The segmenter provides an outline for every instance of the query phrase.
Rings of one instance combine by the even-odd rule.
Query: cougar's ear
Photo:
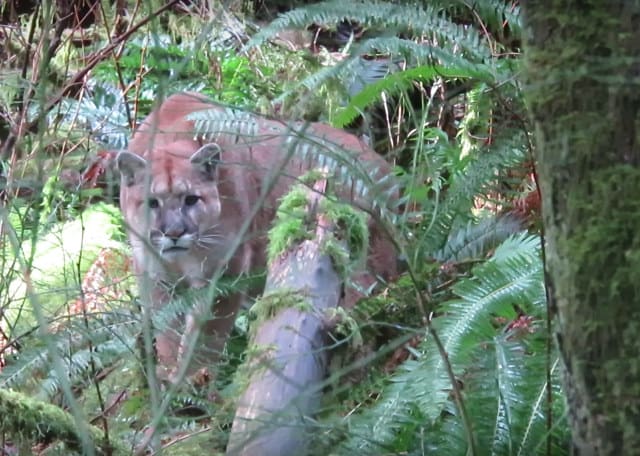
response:
[[[216,167],[220,161],[221,148],[215,143],[209,143],[211,144],[206,144],[196,151],[190,158],[190,162],[209,178],[213,179],[215,176]]]
[[[135,177],[137,173],[145,169],[147,165],[146,159],[136,154],[126,151],[119,151],[116,157],[116,168],[120,173],[123,183],[128,186],[135,184]]]

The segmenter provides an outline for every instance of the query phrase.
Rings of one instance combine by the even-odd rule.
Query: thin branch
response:
[[[112,58],[122,93],[126,101],[126,87],[120,63],[121,52],[112,52]],[[107,16],[103,6],[102,1],[100,1],[99,4],[101,14],[103,18],[103,22],[109,43],[113,42],[111,35],[109,25],[107,22]],[[125,101],[124,105],[127,117],[127,122],[132,130],[135,126],[135,120],[132,116],[131,110],[128,103]]]
[[[10,156],[10,152],[13,146],[20,135],[20,131],[30,131],[37,127],[46,115],[66,96],[73,92],[78,85],[82,83],[87,74],[99,63],[105,59],[121,44],[126,41],[129,37],[139,29],[181,0],[170,0],[167,4],[158,9],[132,27],[120,36],[116,38],[106,47],[90,56],[88,62],[83,69],[77,72],[72,76],[67,84],[58,92],[54,98],[47,103],[37,117],[27,124],[25,128],[18,131],[13,130],[8,136],[6,141],[0,154],[0,158],[6,158]]]

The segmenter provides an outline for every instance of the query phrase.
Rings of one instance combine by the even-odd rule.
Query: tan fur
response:
[[[259,130],[257,136],[244,136],[221,132],[209,141],[194,137],[194,123],[184,117],[193,112],[209,109],[224,110],[196,93],[181,93],[170,97],[143,122],[130,141],[129,152],[118,155],[118,166],[122,172],[121,207],[129,228],[136,272],[140,275],[147,272],[151,286],[147,299],[152,301],[151,309],[163,307],[177,288],[203,288],[221,267],[231,277],[265,267],[266,231],[270,228],[278,201],[288,190],[296,178],[319,164],[300,159],[299,154],[291,155],[291,143],[285,143],[287,127],[281,122],[255,117]],[[204,343],[208,350],[194,366],[212,362],[223,346],[243,297],[236,294],[220,300],[214,306],[215,319],[205,322],[203,327]],[[388,164],[354,136],[322,124],[312,124],[307,131],[320,142],[329,142],[353,152],[353,163],[369,163],[379,177],[390,173]],[[368,269],[375,274],[387,278],[395,274],[395,255],[391,245],[371,223],[372,231]],[[172,329],[156,336],[156,349],[160,365],[172,370],[181,354],[179,332]],[[356,282],[366,287],[375,282],[370,272],[355,273]],[[168,235],[172,235],[185,249],[177,252],[159,250],[174,245]],[[227,263],[222,261],[241,234],[241,242]],[[351,290],[347,295],[347,305],[351,305],[358,295]],[[270,189],[261,202],[261,190],[268,185]],[[219,157],[214,146],[206,147],[208,141],[219,145]],[[149,208],[149,198],[158,203],[158,208]],[[349,191],[342,189],[340,194],[351,200]],[[219,164],[216,160],[200,162],[201,157],[219,159]],[[248,224],[245,234],[240,230],[247,220]],[[186,331],[192,331],[195,324],[192,320]],[[274,177],[280,168],[285,172]],[[253,212],[258,201],[259,209]]]

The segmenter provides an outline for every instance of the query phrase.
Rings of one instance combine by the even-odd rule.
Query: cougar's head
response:
[[[146,159],[135,153],[123,151],[118,154],[116,163],[121,175],[120,204],[131,235],[133,247],[151,246],[163,259],[170,262],[198,251],[215,249],[222,241],[217,229],[221,210],[220,198],[217,185],[217,166],[221,149],[215,144],[208,144],[201,147],[196,143],[189,141],[178,141],[149,151]]]

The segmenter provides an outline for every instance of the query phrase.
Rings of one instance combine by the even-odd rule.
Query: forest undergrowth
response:
[[[285,120],[322,121],[358,134],[391,164],[402,195],[393,210],[380,217],[398,249],[403,274],[343,316],[332,333],[329,372],[322,385],[321,412],[308,419],[309,454],[568,455],[564,396],[546,301],[538,188],[527,115],[518,78],[521,61],[521,21],[518,2],[506,0],[408,2],[362,1],[297,2],[292,9],[275,2],[155,1],[65,1],[57,2],[4,2],[0,13],[0,454],[143,454],[147,447],[163,454],[224,453],[238,399],[246,380],[250,328],[256,317],[249,308],[240,313],[213,382],[201,379],[164,391],[162,408],[151,407],[140,341],[143,323],[122,217],[117,206],[118,179],[112,164],[116,151],[125,149],[133,127],[164,97],[180,91],[196,91],[235,109]],[[242,285],[237,278],[223,278],[216,285],[220,293]],[[159,319],[176,316],[185,310],[177,304],[160,313]],[[234,117],[215,119],[226,128],[235,128]],[[202,119],[212,132],[218,124]]]

